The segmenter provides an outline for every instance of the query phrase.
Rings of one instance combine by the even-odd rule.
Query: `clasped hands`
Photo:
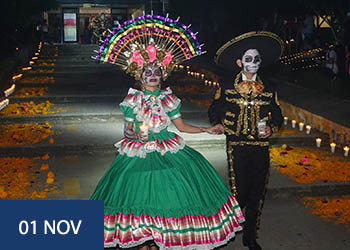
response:
[[[203,132],[206,132],[210,134],[223,134],[224,132],[224,128],[222,124],[217,124],[209,128],[201,128],[202,133]],[[259,136],[259,138],[263,138],[262,139],[270,137],[272,135],[272,131],[270,127],[271,126],[266,125],[264,126],[263,126],[259,129],[262,133]]]

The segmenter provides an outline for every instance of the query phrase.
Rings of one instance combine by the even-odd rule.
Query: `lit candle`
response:
[[[299,125],[299,131],[303,131],[304,127],[304,123],[302,122],[300,122]]]
[[[8,89],[4,91],[5,95],[5,97],[7,97],[13,93],[15,89],[15,84],[11,84],[13,85]]]
[[[201,75],[201,79],[204,79],[204,76],[206,75],[202,74]]]
[[[1,110],[6,107],[9,103],[9,99],[6,99],[0,102],[0,110]]]
[[[321,146],[322,139],[320,138],[316,138],[316,146],[319,147]]]
[[[148,138],[148,130],[149,126],[144,122],[139,126],[141,133],[142,137],[147,138]]]
[[[336,143],[332,142],[331,144],[330,142],[331,152],[334,153],[335,151]]]
[[[296,120],[292,120],[291,122],[292,124],[292,128],[295,128],[296,126]]]
[[[311,132],[311,127],[312,126],[308,125],[306,127],[306,134],[310,134]]]
[[[186,73],[189,75],[192,73],[189,71]]]
[[[208,80],[206,80],[204,82],[206,86],[208,84]]]
[[[287,125],[288,121],[288,117],[285,116],[284,119],[284,125]]]
[[[346,146],[342,149],[344,149],[344,156],[348,157],[349,153],[349,148],[350,147]]]
[[[186,70],[187,68],[189,71],[190,66],[186,66]]]

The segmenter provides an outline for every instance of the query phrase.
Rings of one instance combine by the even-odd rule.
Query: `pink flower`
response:
[[[308,159],[305,157],[301,159],[301,162],[308,162]]]
[[[139,51],[137,49],[132,55],[131,59],[133,62],[137,62],[139,66],[141,66],[145,63],[144,62],[141,56]]]
[[[167,50],[166,55],[163,60],[163,66],[165,66],[169,64],[172,60],[172,56],[170,52],[168,51]]]
[[[151,45],[147,46],[146,50],[148,54],[149,58],[149,62],[152,63],[156,58],[156,49],[154,45]]]

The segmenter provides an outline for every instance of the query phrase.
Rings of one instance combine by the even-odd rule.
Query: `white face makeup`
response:
[[[159,67],[153,66],[149,66],[145,68],[143,74],[142,72],[142,76],[141,80],[144,85],[149,86],[158,86],[160,82],[162,75],[161,69]]]
[[[256,49],[248,49],[244,54],[242,58],[243,69],[245,72],[252,73],[257,73],[257,72],[259,69],[262,61],[261,57],[259,53]]]

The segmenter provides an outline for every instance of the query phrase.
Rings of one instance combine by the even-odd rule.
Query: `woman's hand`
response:
[[[216,125],[212,127],[207,129],[207,132],[211,134],[223,134],[224,132],[224,128],[222,124],[216,124]]]
[[[137,138],[137,134],[134,130],[133,127],[133,123],[125,122],[124,127],[124,137],[126,137],[128,139],[135,139]]]
[[[143,133],[145,132],[139,131],[137,134],[137,138],[141,143],[142,144],[146,144],[144,143],[148,142],[148,134]]]

